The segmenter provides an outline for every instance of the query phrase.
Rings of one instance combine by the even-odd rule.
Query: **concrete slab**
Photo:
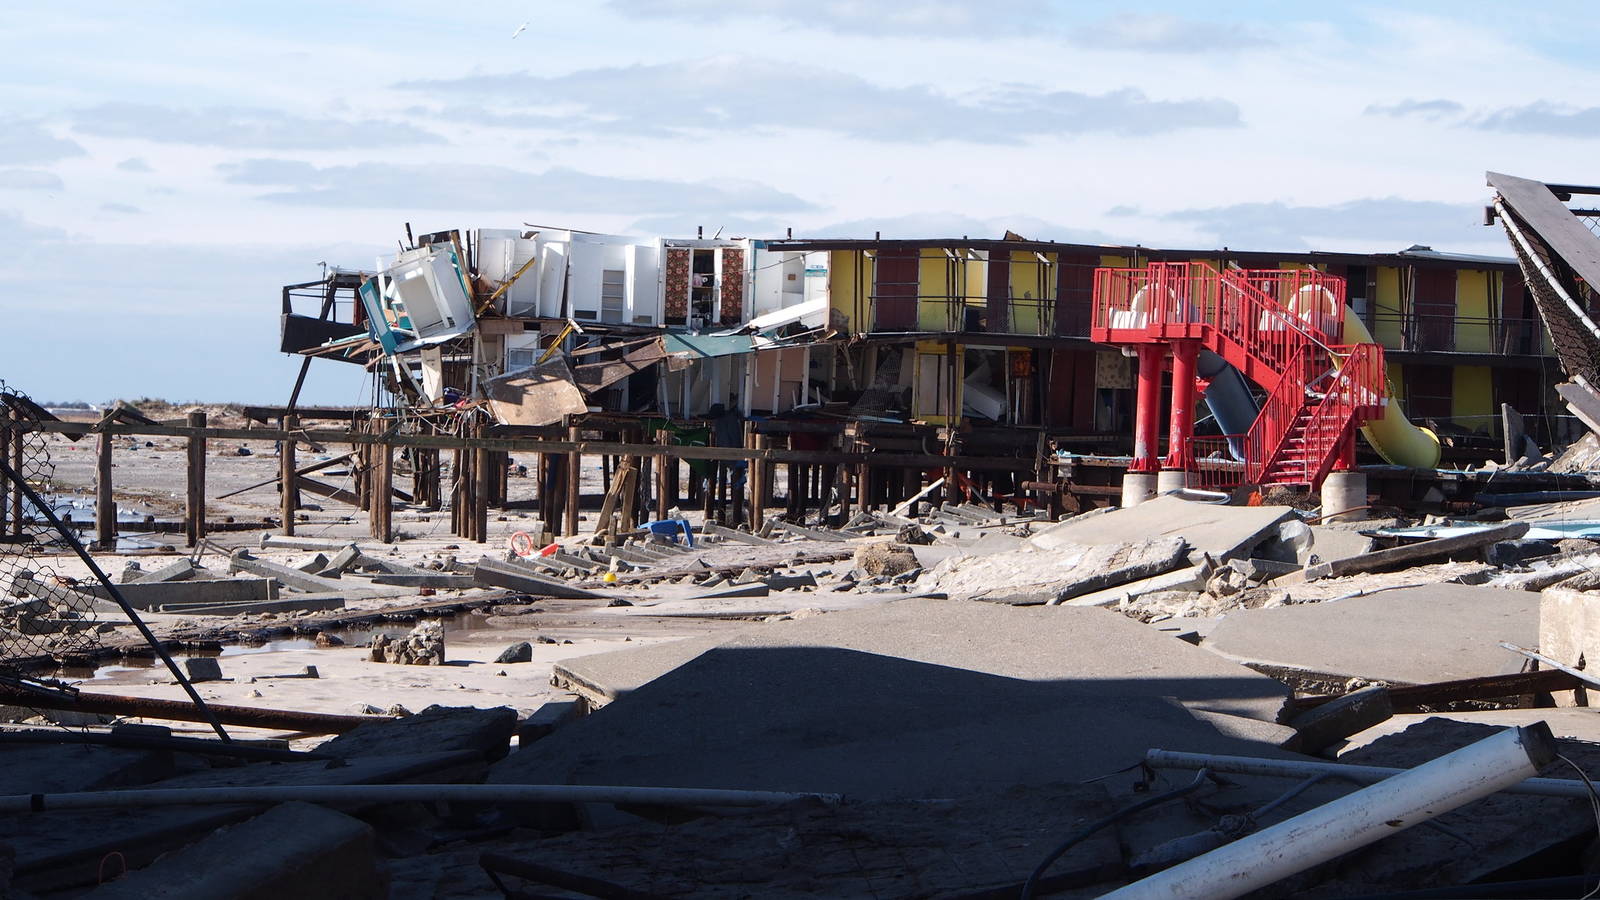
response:
[[[318,745],[317,751],[342,758],[391,756],[411,753],[468,750],[477,752],[487,759],[498,759],[506,754],[511,736],[517,726],[517,713],[509,707],[488,708],[433,706],[413,715],[394,719],[380,719],[361,726]]]
[[[1028,547],[1016,551],[948,558],[917,579],[918,591],[943,593],[952,597],[1022,605],[1033,605],[1065,601],[1078,596],[1165,573],[1184,565],[1188,555],[1183,539],[1168,537],[1122,544],[1075,545],[1057,544],[1048,549]]]
[[[556,597],[570,599],[584,599],[607,600],[608,596],[574,587],[564,582],[538,574],[531,567],[518,563],[504,562],[484,556],[476,565],[473,576],[480,585],[505,588],[536,596]]]
[[[1521,657],[1497,647],[1497,641],[1537,641],[1539,600],[1533,593],[1475,586],[1437,584],[1393,590],[1340,600],[1234,612],[1224,616],[1203,641],[1203,646],[1229,659],[1258,668],[1296,674],[1297,680],[1324,678],[1341,682],[1353,677],[1396,684],[1415,684],[1503,674],[1520,666]]]
[[[378,862],[374,830],[358,819],[308,803],[285,803],[245,822],[210,833],[200,841],[161,858],[154,864],[83,895],[101,900],[209,897],[262,898],[294,897],[309,900],[387,897],[389,884]]]
[[[989,789],[1091,779],[1134,765],[1151,746],[1183,747],[1200,752],[1286,756],[1267,743],[1226,736],[1169,698],[1174,694],[1196,705],[1271,716],[1286,691],[1278,684],[1100,609],[1019,609],[995,605],[923,600],[768,625],[711,649],[646,647],[632,660],[617,654],[588,658],[588,671],[646,682],[611,704],[493,765],[489,780],[498,783],[623,783],[784,790],[829,790],[864,799],[930,799]]]
[[[147,583],[142,581],[117,585],[117,590],[135,609],[154,610],[163,606],[176,606],[192,604],[217,605],[273,600],[278,598],[277,582],[273,578],[246,577],[240,578]],[[109,600],[111,594],[101,585],[90,585],[81,589],[100,599]]]
[[[730,636],[726,633],[565,660],[555,665],[554,680],[604,704],[636,690],[715,648],[760,650],[809,647],[839,649],[1024,681],[1057,683],[1082,694],[1112,693],[1177,698],[1191,707],[1273,721],[1289,692],[1285,685],[1107,610],[1070,608],[1021,608],[953,600],[906,599],[809,618],[750,626]]]
[[[1373,539],[1350,529],[1317,525],[1310,528],[1313,540],[1309,550],[1310,556],[1300,562],[1307,564],[1327,563],[1359,556],[1371,551],[1375,543]]]
[[[1163,537],[1182,537],[1196,554],[1205,553],[1218,561],[1248,557],[1255,546],[1272,535],[1278,524],[1296,515],[1289,507],[1239,507],[1191,502],[1169,494],[1135,506],[1085,518],[1078,517],[1041,530],[1028,540],[1029,545],[1043,549],[1051,549],[1068,545],[1092,546],[1147,541]]]

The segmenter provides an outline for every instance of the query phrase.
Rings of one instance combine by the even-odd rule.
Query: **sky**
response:
[[[1485,169],[1559,182],[1600,183],[1600,82],[1591,50],[1598,32],[1588,3],[1413,2],[1409,3],[1149,2],[1128,6],[1052,0],[745,0],[387,2],[145,3],[90,2],[12,10],[0,39],[0,341],[0,379],[43,400],[286,401],[300,360],[277,353],[281,285],[318,279],[325,264],[367,268],[412,230],[543,225],[635,234],[776,237],[1000,237],[1007,228],[1033,239],[1206,249],[1392,251],[1420,243],[1441,250],[1508,255],[1502,232],[1481,226]],[[342,405],[365,402],[368,390],[356,366],[315,361],[303,402]]]

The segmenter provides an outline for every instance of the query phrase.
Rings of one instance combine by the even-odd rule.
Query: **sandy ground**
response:
[[[540,601],[537,611],[508,616],[482,610],[446,618],[446,666],[401,666],[371,662],[363,645],[374,630],[366,627],[345,631],[346,646],[317,649],[308,637],[273,641],[262,647],[225,646],[220,660],[226,681],[201,683],[201,696],[217,703],[343,714],[400,706],[415,712],[433,704],[513,707],[525,715],[556,695],[550,684],[552,664],[562,659],[747,626],[770,613],[809,607],[877,602],[901,595],[892,591],[878,597],[793,591],[776,594],[756,606],[691,600],[703,589],[669,582],[652,586],[617,584],[609,593],[628,598],[634,607],[608,608],[594,601]],[[449,513],[397,506],[394,515],[399,540],[389,545],[370,540],[364,513],[334,501],[308,495],[304,500],[321,508],[305,509],[295,536],[355,541],[369,554],[421,567],[453,556],[468,565],[484,555],[502,556],[514,531],[538,531],[537,518],[524,512],[491,517],[488,542],[472,545],[449,533]],[[118,442],[112,479],[119,506],[171,520],[180,514],[186,461],[181,441],[171,440]],[[272,441],[213,443],[207,461],[207,496],[212,498],[274,478],[280,465]],[[103,665],[94,672],[62,670],[58,675],[87,691],[176,699],[186,696],[165,668],[143,659]],[[95,441],[52,440],[56,495],[87,501],[81,519],[92,519]],[[197,562],[219,576],[227,571],[226,551],[243,546],[261,558],[297,567],[316,551],[259,548],[262,531],[214,532]],[[241,632],[293,623],[293,613],[229,618],[150,614],[144,620],[162,638],[212,629]],[[159,549],[132,549],[94,553],[97,563],[116,581],[130,560],[150,571],[186,553],[180,534],[141,536]],[[270,483],[225,500],[208,500],[208,519],[249,521],[277,515],[278,493]],[[482,595],[480,591],[443,591],[425,598],[412,589],[401,596],[349,601],[347,610],[362,611]],[[88,568],[68,554],[35,560],[62,576],[90,580]],[[507,646],[522,641],[534,642],[533,662],[503,665],[492,662]],[[585,495],[602,492],[599,465],[586,467],[582,480]],[[513,477],[510,481],[511,500],[532,498],[533,480]],[[351,487],[348,469],[341,466],[315,476],[342,487]],[[850,568],[846,564],[805,566],[825,580]],[[395,622],[375,629],[397,637],[410,631],[412,622]],[[330,448],[326,455],[300,451],[302,465],[338,455],[343,448]],[[123,625],[107,642],[137,640],[133,626]],[[319,677],[271,678],[299,673],[314,665]],[[811,544],[796,551],[812,552],[840,546]],[[178,730],[203,733],[205,726],[187,724]],[[271,733],[239,729],[244,736],[267,736]],[[659,602],[667,615],[655,615],[649,607]]]

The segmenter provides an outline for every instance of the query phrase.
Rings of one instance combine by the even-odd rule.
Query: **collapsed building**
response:
[[[1059,512],[1104,505],[1118,496],[1123,471],[1143,457],[1136,440],[1141,354],[1094,331],[1095,271],[1182,263],[1215,272],[1318,272],[1338,288],[1353,323],[1381,351],[1382,419],[1422,423],[1442,447],[1434,455],[1359,444],[1362,461],[1416,468],[1478,459],[1503,442],[1503,409],[1532,414],[1553,401],[1555,358],[1515,259],[1442,253],[1420,246],[1385,254],[1169,250],[1033,241],[1008,232],[1003,239],[845,240],[632,237],[532,227],[408,234],[401,251],[369,271],[331,270],[318,281],[283,288],[283,351],[364,366],[376,376],[378,410],[403,429],[459,429],[461,420],[522,437],[571,437],[569,429],[622,442],[764,446],[800,451],[858,451],[919,455],[923,464],[877,465],[865,476],[820,464],[791,475],[791,506],[823,506],[831,494],[868,495],[862,503],[902,503],[943,472],[949,497],[1021,498]],[[1276,383],[1201,366],[1201,408],[1191,435],[1157,435],[1149,456],[1176,461],[1186,487],[1229,488],[1253,472],[1184,462],[1191,457],[1240,460],[1239,443]],[[1567,420],[1532,417],[1525,439],[1550,447],[1577,436]],[[1172,405],[1171,358],[1145,356],[1144,370],[1156,369],[1157,405]],[[931,455],[1010,459],[1012,464],[979,471],[927,463]],[[560,492],[559,458],[539,474],[553,495]],[[1315,487],[1322,478],[1299,475],[1286,483]],[[692,478],[687,500],[703,499]],[[298,381],[286,411],[298,405]]]

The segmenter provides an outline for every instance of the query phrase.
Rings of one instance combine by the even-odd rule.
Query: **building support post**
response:
[[[117,509],[113,494],[112,473],[113,436],[106,432],[101,432],[97,435],[96,480],[96,550],[109,551],[115,548],[117,537]]]
[[[578,535],[580,522],[579,509],[581,493],[582,456],[580,452],[572,451],[567,454],[566,469],[564,514],[565,522],[564,535]],[[581,435],[580,429],[576,426],[569,426],[567,438],[569,442],[579,442]]]
[[[185,519],[186,546],[195,547],[206,535],[206,516],[205,499],[207,440],[202,431],[207,427],[208,418],[206,412],[190,412],[187,417],[189,427],[202,430],[200,434],[190,435],[187,444],[187,473]]]
[[[296,452],[296,441],[293,435],[299,428],[298,416],[286,415],[281,419],[285,436],[280,443],[280,511],[282,532],[288,536],[294,535],[295,517],[298,506],[298,494]]]

